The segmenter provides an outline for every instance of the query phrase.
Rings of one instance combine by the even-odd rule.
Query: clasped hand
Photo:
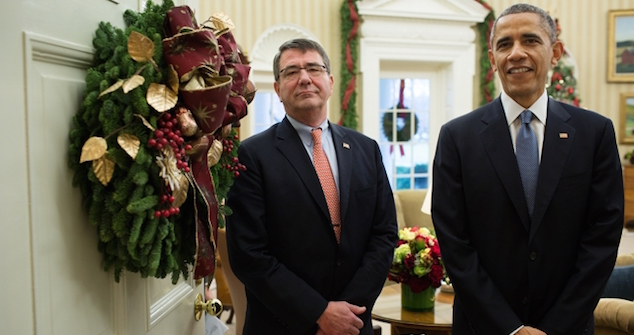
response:
[[[357,316],[362,314],[366,311],[366,307],[357,306],[344,301],[331,301],[317,321],[318,327],[319,327],[316,335],[356,335],[360,333],[360,329],[363,328],[364,324],[362,320]]]

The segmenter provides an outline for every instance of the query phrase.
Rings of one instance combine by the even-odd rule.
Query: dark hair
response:
[[[492,28],[490,38],[490,44],[493,49],[493,38],[495,34],[496,27],[499,19],[507,15],[513,14],[526,13],[534,13],[539,15],[542,28],[545,30],[549,37],[552,44],[557,40],[556,31],[556,25],[553,19],[547,12],[540,8],[529,4],[521,3],[520,4],[516,4],[509,7],[502,12],[495,21]]]
[[[312,40],[301,38],[285,41],[279,48],[278,52],[275,56],[273,62],[273,69],[275,81],[279,83],[280,69],[280,59],[283,52],[290,49],[300,49],[304,53],[309,50],[317,51],[321,56],[324,62],[324,64],[329,75],[331,73],[330,68],[330,62],[325,50],[320,44]]]

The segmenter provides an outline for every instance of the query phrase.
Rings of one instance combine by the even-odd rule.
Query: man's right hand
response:
[[[366,311],[366,307],[357,306],[344,301],[331,301],[317,321],[319,327],[317,335],[347,335],[349,334],[356,335],[360,333],[360,329],[363,328],[364,322],[356,315],[361,315]]]

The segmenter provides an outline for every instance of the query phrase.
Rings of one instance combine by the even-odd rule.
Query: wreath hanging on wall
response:
[[[394,140],[393,133],[394,128],[393,121],[394,120],[393,113],[396,113],[396,133],[397,131],[396,141],[403,142],[409,141],[412,136],[411,129],[412,117],[414,120],[414,132],[418,127],[418,118],[415,113],[403,112],[395,112],[389,111],[384,114],[382,121],[382,126],[384,135],[386,136],[388,140],[392,141]]]
[[[231,32],[235,25],[222,13],[215,14],[202,25],[198,25],[190,8],[186,6],[174,7],[172,0],[165,0],[161,6],[149,1],[143,14],[128,10],[124,14],[125,30],[115,28],[109,23],[100,23],[93,40],[95,50],[94,65],[87,72],[83,103],[73,120],[70,134],[69,165],[74,171],[73,185],[80,188],[90,224],[95,226],[99,238],[98,249],[103,254],[105,271],[114,268],[115,281],[119,281],[123,270],[138,272],[144,277],[163,278],[170,275],[175,284],[181,275],[186,278],[193,267],[195,280],[212,275],[215,269],[215,244],[218,225],[230,210],[219,205],[234,179],[244,168],[237,159],[238,139],[236,129],[256,91],[247,78],[250,68],[247,61],[239,51]]]
[[[405,110],[410,109],[404,105],[404,101],[405,79],[400,79],[399,96],[399,100],[392,110],[384,113],[382,120],[382,129],[385,136],[387,137],[388,141],[394,141],[405,142],[410,140],[412,136],[411,128],[412,117],[414,120],[414,133],[416,133],[418,126],[418,118],[415,113],[409,112],[397,112],[398,109]],[[396,113],[396,129],[397,135],[395,140],[393,136],[394,126],[394,113]],[[403,155],[403,150],[401,146],[401,152]]]

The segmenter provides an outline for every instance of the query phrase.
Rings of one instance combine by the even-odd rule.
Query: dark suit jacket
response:
[[[341,244],[337,244],[324,195],[312,163],[297,133],[288,120],[285,119],[267,130],[244,141],[239,148],[239,160],[248,168],[236,180],[228,195],[228,205],[234,212],[227,219],[227,242],[231,266],[236,275],[245,285],[248,304],[244,330],[244,334],[315,334],[317,328],[316,321],[325,309],[328,301],[345,301],[368,308],[362,316],[365,326],[361,334],[372,334],[370,312],[387,276],[397,238],[396,217],[392,193],[377,144],[367,137],[349,129],[330,124],[338,161],[341,215],[342,221]]]
[[[611,121],[595,113],[549,99],[545,132],[533,218],[529,217],[509,130],[500,98],[466,115],[449,122],[442,128],[434,161],[432,215],[444,261],[456,292],[454,307],[454,335],[471,334],[491,335],[508,334],[523,324],[536,327],[551,335],[592,334],[592,312],[614,265],[623,222],[623,188],[621,167]]]

